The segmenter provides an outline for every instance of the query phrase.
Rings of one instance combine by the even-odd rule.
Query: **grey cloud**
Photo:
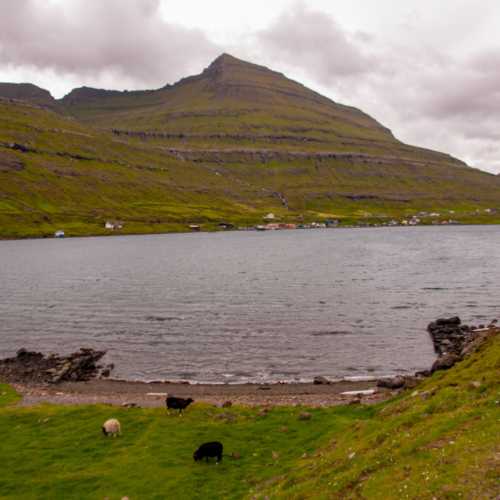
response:
[[[466,59],[455,66],[452,71],[446,72],[438,79],[431,79],[426,86],[427,93],[423,109],[438,119],[461,118],[487,119],[489,117],[495,117],[498,121],[498,115],[500,111],[500,51],[493,53],[488,51]]]
[[[257,40],[264,52],[268,52],[281,62],[293,67],[298,67],[309,70],[324,83],[328,84],[339,78],[356,75],[367,71],[370,65],[370,59],[363,51],[361,45],[356,43],[356,39],[367,42],[372,38],[366,34],[358,33],[351,35],[343,31],[333,18],[321,12],[307,8],[302,2],[296,2],[293,7],[279,16],[272,25],[256,34]]]
[[[89,75],[95,77],[101,73],[114,73],[119,81],[120,75],[138,86],[158,86],[185,75],[196,64],[201,65],[221,52],[200,30],[190,29],[165,22],[159,14],[160,0],[112,0],[98,1],[76,0],[62,4],[51,4],[29,0],[2,0],[2,14],[0,18],[0,65],[37,67],[42,70],[51,69],[58,74]]]

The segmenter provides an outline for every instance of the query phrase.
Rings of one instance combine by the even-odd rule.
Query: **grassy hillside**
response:
[[[383,499],[496,498],[499,490],[500,418],[499,398],[500,338],[499,334],[489,340],[479,351],[447,372],[439,372],[415,389],[383,404],[372,407],[353,406],[308,410],[313,417],[309,420],[298,420],[302,408],[273,408],[265,415],[258,409],[240,408],[220,409],[196,403],[182,418],[160,409],[127,409],[102,406],[62,407],[48,405],[26,408],[13,406],[16,394],[5,386],[0,386],[0,428],[2,439],[0,498],[60,498],[119,499],[126,495],[130,498],[379,498]],[[192,453],[200,443],[209,440],[222,440],[226,455],[221,465],[194,463]],[[120,418],[124,434],[118,438],[105,438],[99,431],[103,421],[111,416]],[[239,459],[229,456],[237,451]]]
[[[48,93],[33,86],[0,86],[9,99],[0,99],[0,237],[45,236],[61,228],[69,235],[105,234],[104,223],[108,218],[125,222],[122,232],[139,233],[185,230],[193,222],[210,231],[221,221],[241,226],[259,224],[266,213],[275,212],[285,223],[337,218],[346,223],[359,222],[378,223],[424,211],[440,213],[439,219],[489,223],[500,221],[500,178],[468,167],[450,156],[402,144],[381,124],[357,109],[340,105],[269,69],[223,55],[201,74],[155,91],[121,92],[83,88],[73,91],[61,101],[53,101]]]

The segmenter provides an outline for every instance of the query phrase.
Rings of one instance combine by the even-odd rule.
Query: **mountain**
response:
[[[500,178],[469,167],[464,163],[446,154],[406,145],[396,139],[390,130],[360,110],[334,102],[275,71],[223,54],[201,73],[155,90],[139,91],[115,91],[82,87],[55,101],[48,92],[31,85],[0,84],[0,103],[0,237],[51,234],[55,228],[63,228],[70,234],[103,234],[105,219],[124,220],[124,232],[155,232],[185,229],[191,222],[213,229],[221,221],[242,225],[258,224],[266,213],[273,212],[283,221],[295,222],[338,218],[344,223],[383,223],[425,212],[439,213],[436,220],[452,219],[464,222],[496,222],[500,208]]]
[[[161,139],[162,143],[189,149],[217,149],[220,155],[229,147],[246,147],[292,151],[381,154],[455,164],[462,163],[448,156],[406,146],[395,139],[390,131],[368,115],[355,108],[339,104],[268,68],[242,61],[224,53],[199,75],[183,79],[174,85],[151,91],[119,92],[85,88],[76,89],[62,99],[61,103],[69,114],[80,120],[108,129],[113,129],[115,134],[144,138]]]
[[[20,100],[44,107],[54,110],[59,110],[59,105],[58,103],[47,90],[41,88],[29,83],[23,83],[19,84],[15,83],[0,83],[0,97],[8,99]]]
[[[324,135],[331,136],[335,128],[352,127],[353,135],[363,137],[392,137],[390,132],[370,117],[357,109],[337,104],[276,72],[260,66],[242,61],[224,53],[199,75],[183,79],[177,83],[154,91],[114,92],[84,88],[76,89],[62,99],[69,113],[82,120],[97,120],[99,125],[137,130],[150,130],[189,134],[244,133],[253,133],[258,137],[268,131],[287,131],[291,137],[303,138],[301,128],[305,128],[306,135],[311,137]],[[271,114],[275,114],[275,121],[270,123],[263,119]],[[299,127],[301,122],[305,127]]]

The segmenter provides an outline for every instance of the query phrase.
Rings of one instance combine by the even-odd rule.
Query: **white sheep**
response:
[[[109,419],[103,424],[102,429],[102,431],[105,436],[112,435],[113,437],[117,435],[121,435],[121,426],[120,422],[116,419],[112,418],[113,419]]]

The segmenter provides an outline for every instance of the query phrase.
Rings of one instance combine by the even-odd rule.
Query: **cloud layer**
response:
[[[255,29],[247,27],[230,43],[219,46],[200,30],[165,21],[165,14],[176,5],[168,0],[111,0],[99,1],[77,0],[3,0],[0,21],[0,80],[37,75],[35,83],[48,85],[49,90],[60,89],[62,84],[78,86],[83,84],[116,88],[155,88],[199,71],[224,50],[284,72],[340,102],[359,107],[392,129],[396,136],[407,142],[448,152],[486,170],[500,172],[500,37],[484,37],[484,26],[500,14],[500,5],[495,0],[484,0],[480,9],[470,0],[443,0],[438,11],[423,8],[397,20],[386,30],[380,29],[357,31],[341,25],[327,2],[319,9],[320,1],[289,2],[287,10],[275,12],[265,28]],[[390,8],[390,0],[381,0],[379,9]]]
[[[99,1],[77,0],[61,3],[51,3],[34,0],[2,0],[2,14],[0,18],[0,65],[27,66],[43,71],[49,70],[61,75],[76,75],[97,80],[104,75],[111,76],[120,86],[120,79],[124,79],[136,86],[157,86],[179,78],[217,55],[220,50],[199,30],[187,28],[165,22],[160,15],[160,0],[111,0]]]

